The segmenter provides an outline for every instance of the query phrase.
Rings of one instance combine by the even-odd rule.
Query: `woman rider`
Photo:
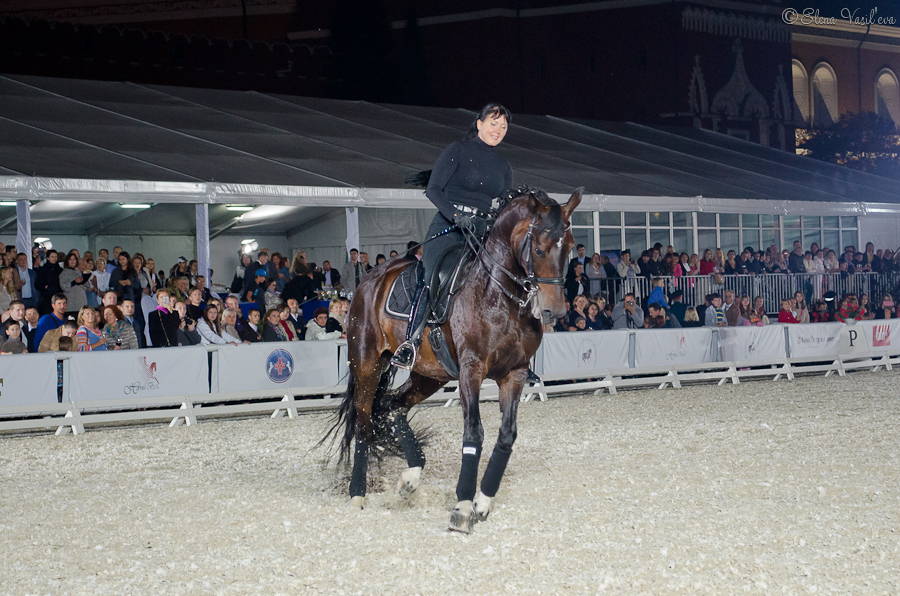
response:
[[[430,175],[425,193],[438,210],[428,230],[423,252],[424,277],[420,282],[410,315],[406,341],[399,346],[390,363],[403,369],[411,369],[415,362],[427,318],[430,290],[433,273],[449,248],[466,241],[461,228],[467,229],[482,241],[487,227],[487,217],[493,200],[512,187],[512,170],[509,162],[493,149],[503,141],[512,115],[501,104],[491,103],[484,107],[463,140],[449,145],[438,158]],[[450,232],[435,238],[433,237],[451,228]]]

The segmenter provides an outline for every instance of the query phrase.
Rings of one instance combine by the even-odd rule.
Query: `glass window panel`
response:
[[[677,229],[673,231],[673,245],[678,253],[685,252],[691,255],[694,251],[693,242],[693,234],[692,230],[683,230]]]
[[[843,251],[844,246],[852,245],[859,249],[857,230],[842,230],[841,233],[842,241],[842,245],[840,250],[835,250],[838,254]]]
[[[760,223],[761,227],[766,228],[777,228],[779,224],[777,215],[768,215],[764,214],[760,216]]]
[[[646,231],[643,229],[625,229],[625,247],[630,250],[632,255],[635,260],[639,257],[642,252],[647,249],[647,244]]]
[[[592,255],[594,251],[594,247],[593,230],[589,228],[572,228],[572,233],[577,245],[578,244],[584,244],[588,256]],[[573,249],[573,256],[576,254]]]
[[[670,221],[669,212],[650,212],[649,215],[649,220],[650,226],[658,227],[663,226],[668,227]]]
[[[677,227],[692,227],[693,223],[691,213],[687,212],[677,212],[672,214],[673,225]]]
[[[720,232],[720,246],[727,255],[728,250],[733,250],[739,253],[741,249],[739,235],[739,230],[735,229],[722,229]]]
[[[696,252],[702,257],[703,251],[709,249],[714,250],[717,246],[716,234],[715,230],[698,230],[698,244]]]
[[[823,228],[833,228],[835,229],[839,227],[839,217],[835,216],[823,216]]]
[[[719,214],[719,223],[720,227],[728,227],[735,228],[739,227],[739,214]]]
[[[770,245],[775,245],[780,247],[779,232],[777,229],[763,229],[761,232],[761,241],[760,250],[765,251]]]
[[[822,248],[827,248],[835,250],[836,254],[840,254],[840,243],[839,232],[836,230],[823,230],[823,239]]]
[[[716,217],[714,213],[697,212],[697,223],[698,227],[716,227]]]
[[[593,226],[593,211],[576,211],[572,217],[572,225],[586,225]]]
[[[662,244],[663,248],[662,252],[665,253],[665,248],[670,244],[669,229],[651,229],[650,232],[649,246],[652,246],[658,243]]]
[[[642,212],[625,212],[625,226],[646,226],[646,213]]]
[[[600,251],[611,250],[620,250],[623,248],[621,242],[621,233],[619,229],[614,230],[606,228],[600,228]]]
[[[791,250],[793,242],[798,240],[802,242],[801,230],[796,228],[785,228],[784,233],[784,246]]]
[[[617,211],[604,211],[599,213],[599,225],[605,225],[620,226],[622,225],[621,218],[621,212]]]
[[[804,228],[803,240],[802,243],[803,251],[805,252],[809,250],[812,243],[815,243],[821,245],[821,233],[819,229],[808,229]]]
[[[743,229],[742,232],[741,248],[748,246],[752,246],[754,251],[758,251],[760,248],[760,233],[758,229]],[[756,216],[758,220],[758,216]]]
[[[799,228],[801,224],[801,220],[800,216],[794,215],[783,215],[784,228]]]
[[[854,216],[841,216],[840,219],[842,228],[857,228],[857,218]]]
[[[820,216],[803,216],[802,221],[804,229],[809,228],[821,228]]]
[[[759,221],[760,220],[759,215],[749,214],[743,214],[741,218],[742,220],[742,226],[754,228],[758,228],[760,224]]]

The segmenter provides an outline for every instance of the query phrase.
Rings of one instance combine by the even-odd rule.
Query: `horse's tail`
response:
[[[421,188],[426,188],[430,179],[433,170],[426,170],[411,174],[406,177],[404,181],[406,185]]]

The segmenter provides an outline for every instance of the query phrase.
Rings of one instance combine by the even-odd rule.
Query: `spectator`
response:
[[[113,250],[112,258],[107,258],[107,269],[110,274],[117,268],[119,261],[119,256],[122,252],[122,248],[116,245]]]
[[[277,284],[278,280],[275,278],[269,278],[264,282],[265,286],[265,291],[263,295],[263,303],[259,306],[264,307],[259,310],[270,310],[278,306],[282,302],[278,292]]]
[[[248,313],[248,333],[253,337],[248,341],[255,342],[259,342],[263,341],[262,336],[262,331],[260,322],[261,318],[260,309],[252,308]]]
[[[189,287],[194,287],[196,284],[196,279],[199,274],[199,264],[197,260],[190,260],[188,264],[188,271]]]
[[[327,332],[325,328],[328,317],[328,310],[324,307],[318,307],[315,312],[313,319],[307,324],[306,335],[306,341],[320,340],[339,339],[342,335],[340,331]]]
[[[106,269],[106,262],[102,257],[97,259],[94,270],[91,275],[91,285],[97,294],[98,298],[102,300],[102,296],[109,291],[109,283],[110,275]]]
[[[13,268],[13,272],[14,284],[19,297],[27,309],[38,304],[37,293],[35,286],[36,276],[35,270],[28,268],[27,255],[19,252],[16,256],[16,264]]]
[[[261,267],[254,272],[254,276],[249,284],[245,284],[245,292],[243,298],[245,302],[254,302],[263,305],[265,304],[266,278],[266,270]]]
[[[190,290],[188,294],[188,299],[186,303],[186,316],[198,322],[202,320],[204,315],[204,309],[202,301],[202,290],[195,287]]]
[[[350,257],[350,261],[345,265],[341,273],[342,284],[348,291],[355,292],[356,288],[367,272],[364,265],[358,261],[359,253],[357,248],[352,248],[349,253]]]
[[[568,265],[567,272],[567,277],[574,273],[575,265],[580,263],[586,270],[589,259],[587,259],[585,245],[579,243],[576,247],[577,256],[571,259]]]
[[[303,340],[303,330],[305,330],[306,326],[298,301],[294,298],[288,298],[286,302],[288,309],[287,321],[292,325],[294,329],[301,330],[298,335],[300,340]]]
[[[764,296],[756,296],[753,300],[751,311],[751,324],[755,324],[768,325],[770,322],[765,311],[764,301],[765,303]]]
[[[259,270],[263,270],[263,279],[270,277],[269,273],[269,261],[268,263],[269,254],[266,249],[261,249],[258,254],[257,260],[250,264],[248,271],[253,272],[255,276],[248,276],[245,271],[244,282],[241,295],[246,297],[248,292],[258,287],[259,283],[257,279],[259,276]],[[245,300],[248,301],[257,301],[255,300]]]
[[[131,326],[135,334],[139,348],[146,348],[146,339],[144,333],[144,322],[142,318],[139,319],[136,315],[134,302],[130,300],[126,300],[122,302],[121,310],[125,323]]]
[[[281,254],[276,252],[271,255],[273,275],[277,280],[277,291],[280,292],[291,278],[290,269],[287,262]]]
[[[219,311],[216,305],[208,305],[205,311],[201,311],[201,316],[197,321],[197,330],[201,338],[201,343],[204,345],[215,344],[220,345],[230,343],[223,337],[220,325]]]
[[[16,299],[11,302],[7,311],[3,312],[0,316],[0,343],[9,338],[8,327],[14,323],[19,326],[20,331],[24,331],[26,325],[25,316],[26,309],[22,301]],[[35,351],[32,346],[28,346],[27,341],[22,340],[31,351]]]
[[[281,325],[280,313],[276,309],[270,309],[265,314],[265,322],[262,333],[263,341],[268,342],[273,342],[288,341],[288,337],[286,331]]]
[[[232,308],[225,308],[222,313],[220,323],[220,331],[222,339],[229,343],[237,344],[242,342],[239,331],[236,329],[237,314]],[[243,343],[250,343],[249,340]]]
[[[824,300],[816,303],[814,311],[811,314],[812,321],[817,323],[832,322],[835,320],[832,313],[828,311],[828,307]]]
[[[585,266],[584,273],[589,281],[589,285],[588,292],[593,296],[600,296],[602,287],[602,280],[607,277],[607,273],[601,262],[600,254],[594,253]]]
[[[329,315],[325,327],[326,332],[330,332],[337,331],[343,334],[344,330],[344,318],[343,314],[342,303],[338,298],[330,302],[329,307]]]
[[[412,240],[407,242],[407,249],[405,254],[403,258],[407,260],[414,261],[420,261],[422,257],[423,251],[423,244]],[[392,256],[397,256],[396,254]]]
[[[781,301],[781,309],[779,313],[778,320],[779,323],[792,324],[796,324],[800,322],[794,315],[791,309],[792,305],[792,301],[789,299],[785,299]]]
[[[33,353],[37,352],[38,345],[35,340],[39,315],[36,306],[26,308],[25,315],[26,322],[23,326],[23,334],[26,338],[26,344],[30,352]]]
[[[154,259],[148,258],[146,261],[145,268],[151,278],[151,295],[155,300],[155,295],[157,290],[165,287],[165,276],[163,271],[157,271]]]
[[[0,267],[0,312],[5,312],[9,310],[9,307],[13,300],[18,300],[18,295],[15,288],[13,269],[10,267]]]
[[[20,324],[16,321],[11,321],[7,327],[7,339],[0,341],[0,353],[5,354],[21,354],[28,353],[27,347],[23,340]]]
[[[798,291],[794,295],[792,302],[792,311],[796,319],[801,323],[810,323],[810,315],[806,300],[803,293]]]
[[[292,299],[301,304],[316,297],[316,291],[309,266],[304,263],[299,263],[296,269],[297,276],[287,284],[282,292],[282,299],[288,301]]]
[[[376,255],[376,266],[380,265],[386,261],[386,257],[382,254],[380,253]]]
[[[155,283],[152,277],[145,267],[143,254],[137,253],[131,258],[132,266],[138,281],[134,288],[133,293],[136,299],[135,303],[139,304],[143,295],[150,295],[155,293]]]
[[[588,330],[586,325],[586,321],[585,317],[577,316],[574,321],[574,327],[569,330],[572,331],[583,331]]]
[[[703,326],[703,322],[700,321],[698,314],[697,309],[693,307],[686,307],[685,313],[684,322],[682,326],[686,328],[699,327]]]
[[[588,301],[584,295],[578,294],[572,302],[572,310],[568,312],[566,319],[566,323],[569,331],[575,331],[576,329],[575,321],[578,317],[585,318],[586,314],[585,310],[587,307]],[[576,269],[580,268],[580,264],[576,264]]]
[[[367,274],[373,268],[370,264],[368,254],[365,252],[361,252],[359,256],[359,261],[365,268]]]
[[[802,245],[800,241],[793,241],[793,251],[787,254],[788,260],[788,271],[791,273],[805,273],[806,271],[803,262],[804,255],[803,254]]]
[[[665,328],[681,328],[682,326],[677,320],[676,318],[668,316],[667,309],[658,303],[651,303],[648,307],[648,313],[651,319],[657,322],[656,327]],[[662,323],[660,325],[659,323],[661,319]]]
[[[280,304],[276,309],[279,314],[279,323],[286,334],[288,341],[297,341],[300,339],[296,330],[296,328],[293,324],[290,318],[290,308],[285,304]]]
[[[231,293],[241,293],[244,286],[244,280],[247,268],[252,264],[252,258],[248,254],[243,254],[239,264],[237,267],[230,289]]]
[[[58,262],[58,252],[52,249],[46,252],[46,260],[36,273],[36,288],[39,294],[39,312],[48,313],[52,308],[52,297],[61,292],[59,284],[59,276],[62,270]]]
[[[78,326],[74,320],[67,320],[58,328],[52,329],[43,336],[38,348],[37,352],[42,353],[60,351],[60,342],[61,338],[69,338],[74,339]]]
[[[325,288],[329,288],[339,286],[341,283],[341,278],[340,273],[336,270],[332,269],[329,261],[325,260],[322,264]]]
[[[642,309],[637,305],[634,294],[630,292],[625,294],[622,301],[617,303],[613,311],[612,317],[615,329],[632,328],[638,328],[643,326],[644,320],[644,314]]]
[[[828,250],[823,264],[825,269],[825,272],[831,274],[840,272],[840,264],[838,260],[835,256],[835,252],[832,250]]]
[[[580,263],[576,263],[572,271],[567,276],[565,280],[565,291],[566,299],[572,302],[576,296],[583,295],[589,287],[590,280],[584,273],[584,266]]]
[[[123,251],[118,254],[118,267],[113,270],[110,276],[109,287],[114,290],[120,299],[128,299],[133,301],[137,304],[141,296],[140,282],[129,254]]]
[[[602,320],[600,315],[601,309],[598,303],[592,302],[588,305],[587,310],[586,325],[587,329],[592,330],[599,331],[607,329]]]
[[[187,275],[178,275],[170,278],[167,290],[173,302],[187,302],[188,296],[190,289],[189,281]]]
[[[685,315],[687,307],[683,301],[683,296],[684,294],[682,290],[676,290],[670,295],[671,303],[669,311],[670,316],[674,317],[679,323],[683,325]]]
[[[37,331],[35,335],[35,342],[40,346],[44,334],[52,329],[56,329],[60,327],[66,319],[67,300],[64,294],[60,292],[54,295],[51,300],[52,312],[40,318]]]
[[[875,314],[872,309],[869,300],[868,294],[864,293],[860,295],[859,305],[863,309],[865,313],[862,318],[862,320],[871,320],[875,318]]]
[[[702,260],[700,261],[699,274],[704,276],[709,275],[714,272],[716,268],[716,264],[713,259],[713,255],[712,250],[708,249],[704,249]]]
[[[100,329],[100,320],[98,312],[92,307],[88,306],[84,306],[79,310],[76,321],[78,329],[75,335],[76,351],[107,351],[107,338],[104,337]]]
[[[79,268],[79,259],[76,253],[71,252],[65,257],[64,268],[59,277],[59,284],[67,299],[69,316],[77,316],[81,311],[82,307],[87,306],[86,287],[90,277],[84,275]]]
[[[307,264],[307,256],[305,250],[300,250],[295,253],[290,269],[291,269],[292,278],[297,276],[298,274],[297,268],[299,264]]]
[[[156,295],[157,301],[157,308],[149,314],[148,324],[151,343],[153,347],[173,347],[178,345],[178,330],[180,323],[179,317],[170,308],[170,296],[167,290],[158,290]]]
[[[896,313],[893,298],[890,294],[885,294],[882,298],[881,303],[875,311],[875,315],[874,318],[879,320],[896,318]]]
[[[201,302],[206,303],[214,298],[210,290],[206,284],[206,277],[202,275],[197,277],[196,284],[196,288],[200,290],[201,296]]]
[[[103,331],[104,335],[110,339],[111,348],[115,350],[126,349],[139,349],[138,337],[132,325],[125,321],[124,313],[116,306],[105,306],[101,308],[100,315],[101,319],[105,324]]]
[[[729,289],[724,292],[724,300],[722,307],[726,315],[726,326],[732,327],[742,325],[740,314],[739,302],[738,304],[736,301],[735,291]]]
[[[722,307],[722,297],[717,293],[715,293],[710,296],[710,305],[706,310],[704,322],[706,326],[726,327],[725,311]]]
[[[177,301],[174,305],[174,312],[171,314],[176,315],[176,320],[178,327],[176,331],[177,345],[182,346],[187,346],[200,345],[202,342],[202,338],[197,330],[198,321],[187,316],[186,311],[186,303]]]
[[[258,341],[256,332],[251,328],[247,319],[242,316],[242,312],[240,308],[238,298],[235,296],[231,295],[226,298],[225,303],[226,308],[231,309],[235,314],[235,321],[234,325],[240,340],[248,343]]]
[[[669,306],[665,297],[665,292],[664,288],[666,281],[665,279],[658,277],[654,277],[651,281],[651,291],[648,300],[648,304],[656,303],[661,305],[668,310]]]

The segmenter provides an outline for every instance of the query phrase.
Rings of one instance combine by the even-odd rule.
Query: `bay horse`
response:
[[[451,514],[450,529],[470,533],[475,522],[486,519],[506,468],[517,433],[516,420],[518,403],[527,378],[529,362],[542,340],[542,321],[551,322],[565,313],[564,280],[568,256],[574,245],[570,217],[581,200],[581,188],[562,206],[541,191],[523,187],[502,197],[491,228],[453,301],[447,321],[440,327],[450,352],[459,369],[459,391],[464,423],[462,462],[456,491],[458,502]],[[389,365],[392,354],[404,340],[407,321],[385,315],[385,305],[396,277],[414,262],[396,258],[375,268],[360,282],[352,301],[345,328],[348,342],[349,379],[336,421],[328,435],[339,441],[341,459],[348,457],[354,440],[353,467],[349,489],[353,507],[363,508],[369,451],[389,442],[403,451],[408,467],[401,475],[397,488],[405,499],[418,488],[425,459],[419,439],[412,431],[407,420],[407,411],[453,380],[440,364],[429,340],[430,328],[425,331],[418,358],[405,384],[391,392],[394,369]],[[482,381],[487,378],[497,381],[502,419],[498,438],[476,496],[476,481],[484,434],[479,412],[479,395]]]

